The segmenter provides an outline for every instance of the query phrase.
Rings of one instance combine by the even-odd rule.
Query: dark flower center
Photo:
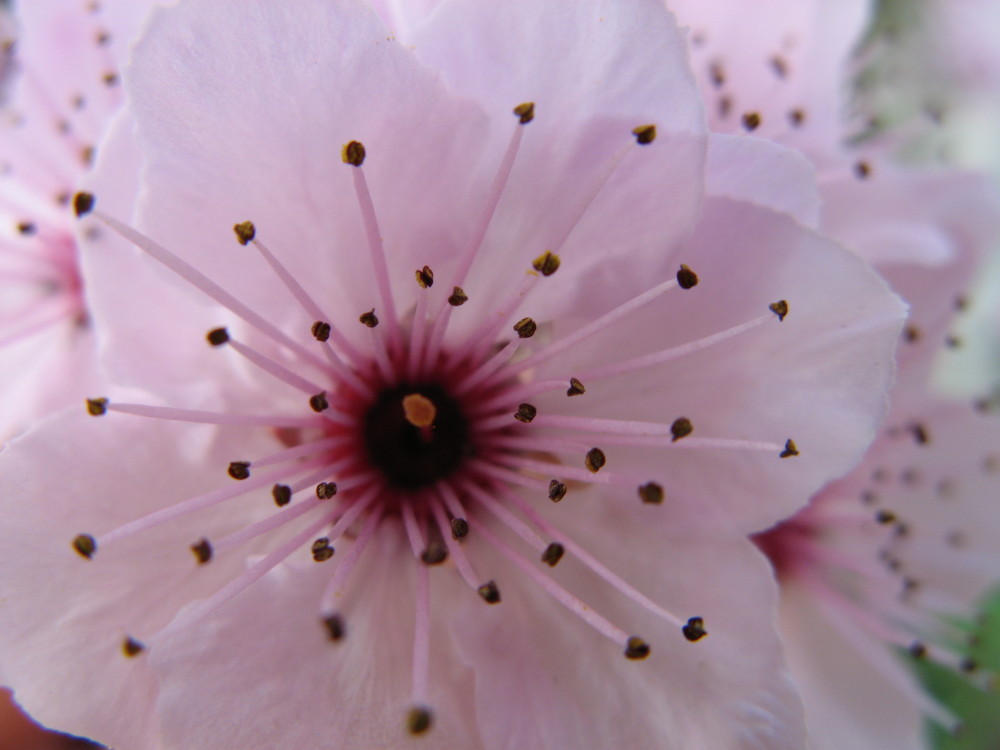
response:
[[[441,386],[435,383],[413,385],[404,383],[382,391],[363,418],[363,436],[366,453],[371,464],[380,471],[388,485],[402,490],[419,490],[451,475],[473,451],[470,436],[469,424],[456,400]],[[431,423],[420,426],[424,420]]]

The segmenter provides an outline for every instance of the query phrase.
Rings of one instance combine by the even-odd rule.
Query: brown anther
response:
[[[98,46],[104,46],[108,45],[111,41],[111,36],[108,32],[104,30],[99,30],[95,37],[95,41]]]
[[[655,125],[648,124],[634,128],[631,133],[636,137],[636,142],[640,145],[648,145],[654,141],[657,133]]]
[[[566,392],[567,397],[571,397],[581,395],[585,393],[586,389],[582,382],[574,377],[570,377],[570,385]]]
[[[235,461],[230,463],[227,470],[230,477],[237,480],[244,480],[250,477],[250,462],[242,461]]]
[[[434,281],[434,275],[429,266],[425,265],[420,269],[415,271],[415,277],[418,284],[422,289],[432,288]]]
[[[427,565],[437,565],[442,563],[448,558],[448,550],[445,544],[439,541],[430,541],[421,554],[421,561]]]
[[[318,499],[323,500],[329,499],[337,495],[338,489],[336,482],[321,482],[315,486],[315,492]]]
[[[903,338],[908,343],[914,343],[920,339],[920,329],[912,324],[906,326],[903,331]]]
[[[315,562],[324,562],[332,558],[335,554],[335,550],[330,544],[329,538],[322,537],[315,540],[311,547],[311,553]]]
[[[87,411],[92,416],[101,416],[107,413],[108,398],[102,398],[86,399]]]
[[[949,348],[954,349],[960,347],[962,343],[962,339],[959,337],[954,335],[950,335],[945,338],[945,345]]]
[[[559,256],[547,250],[532,262],[532,267],[543,276],[548,277],[555,273],[558,269],[561,263]]]
[[[789,310],[789,306],[787,300],[780,300],[769,305],[768,309],[778,317],[779,321],[783,321]]]
[[[331,331],[331,326],[329,323],[322,321],[315,321],[311,328],[311,333],[317,341],[324,342],[328,341]]]
[[[925,445],[929,443],[930,439],[929,434],[925,426],[920,423],[914,423],[910,425],[910,429],[915,441],[919,445]]]
[[[606,463],[606,457],[602,450],[596,447],[589,450],[585,457],[584,463],[586,468],[593,473],[597,473]]]
[[[477,588],[477,592],[486,603],[495,604],[501,601],[500,593],[495,581],[491,580]]]
[[[449,305],[456,307],[463,305],[464,303],[468,301],[468,297],[462,288],[457,286],[453,288],[453,293],[449,296],[448,301]]]
[[[978,668],[978,663],[971,657],[965,656],[960,662],[959,667],[961,671],[968,674],[975,672]]]
[[[405,419],[412,425],[419,428],[428,428],[433,425],[437,415],[437,408],[433,402],[425,396],[419,393],[412,393],[402,398],[402,405]]]
[[[310,407],[316,412],[321,412],[329,408],[329,403],[326,397],[325,391],[310,397],[309,401]]]
[[[292,496],[292,490],[288,485],[280,484],[275,484],[272,489],[272,496],[276,505],[282,507],[290,503]]]
[[[374,328],[378,326],[379,322],[373,307],[373,309],[359,316],[359,321],[368,328]]]
[[[627,641],[624,653],[626,657],[631,660],[641,660],[647,658],[651,650],[650,646],[641,638],[637,636],[630,636]]]
[[[88,534],[79,534],[73,540],[72,545],[74,550],[79,554],[88,560],[92,558],[97,549],[97,544],[95,538]]]
[[[109,87],[113,87],[117,85],[119,81],[118,75],[112,72],[107,72],[102,76],[102,80],[105,85]]]
[[[361,142],[352,140],[343,146],[342,151],[342,160],[346,163],[359,168],[364,162],[366,154],[365,148]]]
[[[469,531],[469,525],[466,519],[457,517],[451,519],[451,530],[453,539],[461,539],[468,535]]]
[[[857,178],[863,180],[868,178],[871,174],[871,167],[869,163],[865,161],[857,161],[854,166],[854,173]]]
[[[415,735],[419,735],[428,731],[431,727],[433,723],[433,715],[430,709],[422,706],[417,706],[410,709],[407,715],[407,728],[410,734]]]
[[[565,552],[564,546],[556,542],[552,542],[546,547],[541,556],[541,561],[553,567],[561,560]]]
[[[518,105],[513,109],[513,113],[519,118],[519,123],[523,125],[531,122],[534,118],[535,102],[525,102]]]
[[[875,515],[875,520],[880,524],[886,525],[894,523],[897,519],[896,514],[888,510],[879,510]]]
[[[788,71],[788,64],[782,57],[775,55],[768,60],[769,64],[772,70],[778,78],[784,79],[787,75]]]
[[[686,265],[682,264],[676,275],[677,282],[681,288],[687,290],[692,288],[698,284],[699,279],[696,273]]]
[[[923,659],[927,656],[928,652],[926,645],[919,641],[915,641],[910,646],[908,650],[912,657],[916,659]]]
[[[792,127],[800,127],[804,122],[806,117],[805,110],[798,108],[791,110],[788,114],[788,121]]]
[[[704,626],[704,621],[702,617],[690,617],[686,624],[682,626],[682,632],[685,638],[690,642],[696,642],[709,634]]]
[[[92,210],[95,204],[95,198],[93,194],[85,192],[78,192],[73,196],[72,203],[73,209],[75,216],[79,218],[84,216]]]
[[[228,331],[224,326],[219,328],[213,329],[206,334],[206,339],[211,346],[218,347],[227,343],[230,339]]]
[[[18,222],[16,229],[21,235],[28,236],[34,235],[37,231],[37,226],[33,223],[29,221]]]
[[[122,643],[122,650],[126,657],[133,658],[137,656],[145,650],[145,645],[139,641],[130,636],[127,636]]]
[[[794,441],[791,438],[787,439],[783,450],[779,453],[779,457],[784,458],[799,456],[799,451]]]
[[[565,484],[555,479],[550,481],[548,491],[548,498],[555,503],[561,501],[567,493],[568,488]]]
[[[746,131],[751,132],[757,129],[760,125],[762,121],[761,115],[756,112],[748,112],[743,115],[740,122]]]
[[[208,539],[202,538],[190,547],[199,565],[207,563],[212,559],[213,553],[213,549],[211,544]]]
[[[532,337],[536,333],[537,325],[534,320],[529,317],[525,317],[520,320],[513,326],[513,330],[517,332],[519,338],[524,339]]]
[[[245,221],[240,223],[235,224],[233,228],[238,241],[241,245],[245,246],[254,240],[256,231],[253,222],[249,221]]]
[[[638,487],[638,494],[643,503],[650,504],[661,504],[664,499],[664,491],[662,486],[654,482],[649,482]]]
[[[712,85],[716,88],[721,88],[724,84],[726,79],[725,70],[721,62],[717,61],[712,61],[709,66],[709,75]]]
[[[514,415],[515,419],[523,423],[530,423],[537,416],[537,409],[533,405],[526,403],[521,403]]]
[[[675,442],[691,434],[694,428],[692,422],[687,417],[680,417],[673,421],[670,429],[672,437],[671,442]]]
[[[346,634],[346,630],[344,622],[342,618],[339,614],[332,614],[322,619],[323,625],[325,626],[329,640],[334,641],[340,641]]]

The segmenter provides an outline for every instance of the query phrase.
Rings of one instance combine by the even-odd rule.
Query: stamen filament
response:
[[[369,511],[359,534],[354,543],[340,561],[321,598],[321,612],[332,615],[335,611],[334,603],[343,595],[346,584],[350,575],[368,544],[375,534],[384,511],[384,504],[376,503],[375,507]]]
[[[142,404],[110,402],[106,406],[107,410],[133,415],[173,421],[230,426],[258,426],[280,428],[305,428],[321,426],[324,421],[319,417],[294,417],[283,415],[243,415],[155,406]]]

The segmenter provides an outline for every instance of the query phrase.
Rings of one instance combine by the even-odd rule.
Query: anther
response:
[[[92,416],[101,416],[105,414],[107,410],[108,398],[86,399],[87,409],[88,413]]]
[[[428,428],[433,425],[437,416],[437,408],[433,402],[425,396],[419,393],[412,393],[402,398],[402,403],[405,419],[412,425],[419,428]]]
[[[787,300],[780,300],[769,305],[768,309],[778,317],[779,321],[783,321],[789,310],[789,306]]]
[[[250,477],[250,462],[242,461],[235,461],[230,463],[227,470],[230,477],[237,480],[244,480]]]
[[[741,122],[744,128],[749,132],[756,130],[761,125],[761,115],[756,112],[749,112],[742,115]]]
[[[433,723],[433,714],[429,708],[421,706],[417,706],[410,709],[407,716],[407,728],[411,735],[419,735],[424,733],[430,729]]]
[[[374,328],[378,326],[379,322],[374,309],[364,313],[359,317],[360,322],[368,328]]]
[[[26,221],[17,223],[17,230],[21,235],[28,236],[34,235],[37,231],[37,227],[34,223]]]
[[[534,102],[526,102],[516,106],[513,110],[513,112],[519,119],[519,124],[529,124],[533,119],[535,106]]]
[[[448,301],[449,305],[456,307],[463,305],[468,299],[468,297],[462,288],[457,286],[453,288],[453,293],[449,296]]]
[[[93,194],[85,192],[78,192],[73,197],[72,203],[75,216],[79,218],[84,216],[92,210],[95,204],[95,198]]]
[[[550,481],[548,491],[548,498],[554,502],[559,502],[565,497],[568,488],[565,484],[555,479]]]
[[[224,326],[219,328],[213,329],[206,334],[206,338],[209,344],[214,347],[218,347],[227,343],[230,339],[227,329]]]
[[[199,565],[207,563],[212,559],[213,553],[213,549],[208,539],[202,538],[190,547]]]
[[[315,321],[311,329],[312,334],[317,341],[326,342],[329,338],[331,331],[331,326],[329,323],[322,321]]]
[[[561,263],[559,256],[549,251],[546,251],[532,262],[533,269],[546,277],[555,273],[558,269]]]
[[[468,535],[469,531],[469,525],[466,519],[458,517],[451,519],[451,530],[453,539],[461,539]]]
[[[571,397],[584,394],[586,391],[585,387],[581,381],[574,377],[570,377],[570,385],[566,392],[567,396]]]
[[[315,540],[311,547],[311,553],[315,562],[324,562],[330,559],[334,556],[335,552],[334,548],[330,544],[329,538],[322,537]]]
[[[597,473],[606,463],[606,457],[602,450],[596,447],[589,450],[586,455],[584,462],[587,469],[593,473]]]
[[[315,492],[318,499],[323,500],[329,499],[335,496],[338,491],[338,485],[334,482],[321,482],[316,485]]]
[[[927,656],[928,650],[925,644],[919,641],[914,641],[910,646],[908,650],[912,657],[916,659],[923,659]]]
[[[698,284],[699,279],[696,273],[686,265],[682,264],[676,275],[677,282],[681,288],[687,290],[692,288]]]
[[[694,428],[692,422],[687,417],[680,417],[673,422],[670,429],[672,437],[671,441],[675,442],[691,434]]]
[[[430,541],[421,554],[421,561],[427,565],[437,565],[442,563],[448,558],[448,551],[446,545],[439,541]]]
[[[525,317],[517,322],[513,327],[513,328],[521,339],[530,338],[536,333],[537,325],[534,320],[529,317]]]
[[[521,403],[514,415],[515,419],[523,423],[530,423],[537,416],[537,408],[528,403]]]
[[[656,137],[656,125],[648,124],[646,125],[638,126],[631,131],[639,145],[647,145],[653,142]]]
[[[426,289],[433,286],[434,278],[433,271],[426,265],[421,269],[415,271],[416,281],[421,288]]]
[[[86,534],[79,534],[73,540],[72,545],[75,551],[88,560],[92,558],[97,549],[96,541],[93,536]]]
[[[546,547],[541,556],[541,561],[553,567],[561,560],[565,552],[564,546],[556,542],[552,542]]]
[[[501,601],[500,593],[495,581],[491,580],[477,588],[477,593],[481,596],[483,600],[490,604],[495,604]]]
[[[352,140],[343,146],[342,151],[342,160],[346,163],[359,168],[364,162],[366,154],[365,149],[362,143],[357,141]]]
[[[960,670],[968,674],[974,672],[978,669],[978,663],[971,657],[965,656],[960,662],[959,666]]]
[[[245,246],[254,240],[256,231],[253,222],[249,221],[245,221],[240,223],[235,224],[233,228],[238,241],[241,245]]]
[[[624,653],[626,657],[631,660],[638,660],[645,659],[650,654],[651,648],[643,639],[637,636],[630,636],[627,641]]]
[[[794,457],[799,455],[799,451],[794,441],[790,438],[786,440],[784,448],[779,455],[782,458]]]
[[[788,120],[792,127],[799,127],[805,122],[805,111],[798,108],[791,110],[788,114]]]
[[[276,484],[271,489],[271,495],[274,499],[274,504],[281,508],[282,508],[292,502],[292,488],[285,484]]]
[[[894,523],[897,519],[896,514],[888,510],[879,510],[875,515],[875,520],[880,524],[886,525]]]
[[[310,397],[309,401],[310,407],[316,412],[321,412],[329,408],[329,403],[326,397],[325,391]]]
[[[910,425],[910,430],[913,435],[915,442],[920,445],[925,445],[929,443],[930,439],[927,429],[922,423],[914,423]]]
[[[332,641],[338,641],[344,638],[346,631],[345,625],[342,617],[338,614],[333,614],[323,619],[323,624],[327,631],[328,638]]]
[[[705,637],[708,633],[704,626],[704,621],[702,617],[691,617],[682,628],[683,636],[690,642],[696,642]]]
[[[664,497],[664,491],[661,485],[653,482],[649,482],[638,487],[638,494],[643,503],[652,504],[662,504]]]
[[[122,643],[122,650],[126,657],[133,658],[137,656],[145,650],[145,645],[139,641],[130,636],[127,636]]]
[[[857,161],[854,166],[854,172],[857,178],[863,180],[868,178],[871,174],[871,167],[869,163],[865,161]]]

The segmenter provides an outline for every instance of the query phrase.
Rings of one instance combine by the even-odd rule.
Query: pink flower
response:
[[[966,305],[971,275],[998,235],[996,192],[983,178],[954,170],[905,168],[892,163],[882,142],[850,146],[851,127],[845,115],[850,60],[866,19],[866,3],[769,3],[751,8],[731,2],[700,3],[676,2],[681,22],[691,24],[694,63],[713,129],[727,135],[715,139],[714,147],[732,138],[759,138],[798,149],[817,173],[821,198],[803,215],[873,264],[912,307],[898,356],[899,371],[887,424],[860,466],[816,495],[806,509],[756,539],[776,567],[782,587],[781,626],[796,683],[802,691],[811,743],[816,747],[918,747],[924,713],[948,725],[954,718],[926,698],[892,647],[961,667],[948,645],[955,634],[946,626],[946,615],[968,615],[973,601],[1000,574],[1000,560],[987,552],[1000,518],[989,506],[996,493],[991,454],[1000,436],[995,423],[934,393],[930,373],[942,349],[962,346],[953,329],[956,311]]]
[[[125,57],[126,46],[149,2],[115,3],[106,10],[100,4],[75,0],[18,4],[15,51],[0,69],[11,92],[0,121],[0,382],[0,441],[5,441],[40,417],[77,402],[97,384],[94,345],[77,254],[76,229],[70,199],[93,160],[96,146],[122,100],[118,66]]]
[[[156,13],[126,75],[130,109],[105,145],[93,183],[74,200],[91,235],[85,259],[114,377],[151,394],[140,404],[92,398],[86,414],[66,414],[12,444],[1,459],[5,519],[0,559],[10,584],[0,616],[0,674],[36,719],[123,748],[400,747],[414,733],[427,748],[654,747],[798,748],[804,743],[798,702],[785,675],[772,623],[774,590],[765,562],[745,537],[797,509],[804,498],[857,461],[879,422],[902,316],[900,303],[858,259],[780,212],[739,200],[751,184],[706,170],[703,115],[681,35],[659,3],[470,2],[444,5],[401,47],[368,9],[350,1],[199,0]],[[761,189],[780,198],[794,191],[759,174]],[[759,158],[754,141],[733,158]]]

